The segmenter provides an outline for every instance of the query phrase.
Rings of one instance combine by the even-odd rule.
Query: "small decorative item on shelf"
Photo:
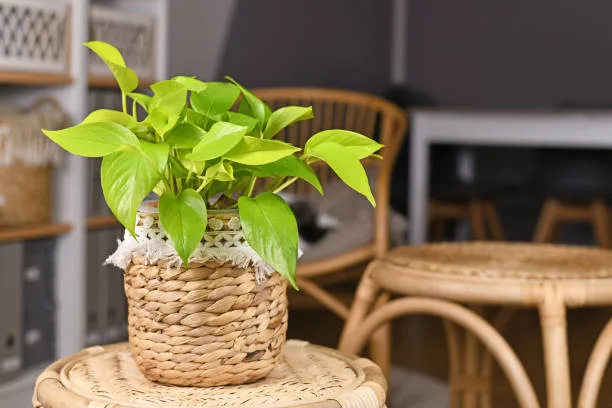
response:
[[[138,85],[138,77],[126,64],[118,50],[106,43],[92,42],[86,44],[108,64],[119,84],[123,98],[123,111],[101,110],[93,111],[81,124],[59,131],[44,131],[51,139],[73,154],[90,157],[102,157],[101,178],[105,198],[111,210],[127,231],[117,250],[108,261],[124,269],[129,311],[129,336],[132,353],[139,368],[149,379],[174,385],[209,386],[252,382],[266,376],[281,359],[287,324],[286,280],[297,288],[295,273],[298,256],[298,230],[294,215],[279,193],[301,178],[322,193],[322,188],[313,166],[327,163],[342,180],[375,204],[361,159],[374,155],[383,146],[368,137],[346,130],[327,130],[313,135],[302,148],[274,139],[281,130],[296,122],[312,119],[312,107],[289,106],[273,111],[251,92],[230,78],[228,82],[203,82],[191,77],[180,76],[152,84],[153,97],[134,92]],[[158,202],[140,204],[152,190],[160,197]],[[138,117],[137,103],[148,113],[144,119]]]
[[[156,21],[154,15],[140,14],[93,5],[91,9],[90,20],[90,39],[98,41],[102,41],[114,44],[126,58],[126,62],[138,75],[141,79],[152,80],[155,76],[155,60],[156,56],[155,43],[155,35]],[[93,81],[106,79],[113,81],[112,77],[103,61],[92,52],[89,57],[89,74]]]
[[[67,118],[56,100],[48,98],[42,98],[32,108],[25,112],[16,111],[0,113],[0,191],[2,196],[0,206],[0,226],[11,226],[47,223],[51,218],[52,190],[52,174],[53,166],[59,163],[64,152],[41,133],[40,128],[58,129],[67,125]]]
[[[69,70],[68,58],[69,52],[68,22],[70,9],[66,2],[50,2],[46,0],[0,0],[0,18],[2,22],[2,29],[0,33],[0,70],[13,72],[59,74],[68,74]]]

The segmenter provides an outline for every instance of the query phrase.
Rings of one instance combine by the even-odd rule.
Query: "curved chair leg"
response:
[[[369,337],[377,328],[395,318],[410,314],[428,314],[435,315],[454,322],[470,330],[492,353],[500,364],[510,383],[522,408],[538,408],[539,406],[533,387],[521,363],[511,348],[501,335],[484,319],[465,307],[443,300],[427,298],[403,298],[394,300],[375,310],[359,326],[353,326],[352,330],[345,332],[340,345],[340,350],[347,353],[356,354],[362,349]]]
[[[488,378],[483,378],[480,374],[479,369],[481,357],[480,355],[482,350],[477,338],[468,331],[464,331],[464,364],[461,379],[465,383],[464,388],[462,408],[477,408],[480,394],[490,394],[490,382]],[[484,310],[480,307],[470,307],[474,312],[481,316],[484,316]]]
[[[485,212],[488,223],[489,229],[491,233],[491,238],[495,241],[504,241],[504,235],[502,223],[495,202],[491,201],[486,201],[484,205],[485,207]]]
[[[595,408],[602,380],[603,375],[610,359],[612,352],[612,318],[606,325],[599,337],[590,356],[584,376],[578,400],[578,408]]]
[[[371,337],[369,348],[370,355],[372,359],[380,368],[385,377],[389,381],[391,366],[391,324],[387,324],[380,327]],[[389,293],[382,293],[378,298],[374,307],[374,310],[382,306],[388,302],[390,298]]]
[[[462,390],[458,383],[457,379],[461,376],[463,365],[461,359],[462,352],[461,335],[460,329],[457,325],[450,321],[445,319],[443,322],[447,343],[448,354],[449,358],[449,378],[450,400],[450,408],[460,408]]]
[[[378,262],[374,260],[366,269],[359,283],[352,306],[351,306],[348,317],[343,328],[340,340],[340,344],[348,340],[347,336],[355,331],[361,325],[367,314],[375,304],[376,297],[380,290],[379,286],[370,278],[370,269]]]
[[[612,245],[612,239],[610,235],[610,219],[607,206],[602,200],[596,200],[592,205],[593,220],[596,238],[599,245],[603,248],[610,248]]]
[[[298,278],[297,281],[300,288],[305,293],[313,298],[344,320],[348,318],[349,311],[347,306],[327,291],[311,281]]]
[[[540,214],[533,240],[535,242],[552,242],[557,228],[558,228],[559,214],[559,204],[558,200],[552,199],[547,199],[545,202]]]
[[[463,408],[469,407],[492,408],[491,388],[493,359],[490,352],[479,343],[476,337],[458,327],[451,322],[445,320],[444,325],[447,341],[449,357],[449,384],[451,392],[451,400],[452,408],[462,407]],[[492,325],[501,333],[514,313],[514,309],[504,308],[494,317]],[[483,308],[473,308],[479,315],[484,316]]]
[[[482,201],[477,199],[472,199],[469,204],[470,220],[472,231],[472,236],[475,240],[482,241],[487,240],[486,228],[485,209]]]
[[[507,308],[502,308],[494,318],[492,323],[496,330],[501,334],[505,329],[507,325],[515,314],[517,309]],[[490,384],[492,377],[493,358],[490,352],[485,349],[482,356],[480,372],[482,377],[487,378]],[[481,408],[492,408],[492,396],[490,392],[488,393],[483,393],[481,397]]]
[[[547,391],[547,406],[551,408],[571,408],[571,388],[569,368],[569,352],[567,342],[567,332],[566,309],[562,298],[553,285],[544,289],[544,297],[539,309],[542,333]]]

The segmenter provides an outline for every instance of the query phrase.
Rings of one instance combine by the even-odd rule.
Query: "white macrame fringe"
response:
[[[159,261],[168,261],[168,267],[182,267],[182,261],[177,253],[168,240],[155,237],[144,237],[137,231],[138,240],[126,230],[123,241],[118,240],[118,249],[104,262],[123,269],[127,268],[133,256],[142,256],[147,264],[153,264]],[[254,267],[257,281],[262,283],[275,271],[246,243],[240,246],[224,247],[207,247],[201,242],[189,259],[189,263],[203,263],[212,261],[222,263],[230,262],[236,267]]]

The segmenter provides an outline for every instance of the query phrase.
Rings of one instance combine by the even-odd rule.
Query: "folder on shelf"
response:
[[[22,368],[22,317],[23,313],[22,300],[23,245],[21,242],[0,245],[0,276],[2,276],[2,283],[0,287],[0,321],[0,382],[10,380],[19,374]]]
[[[107,296],[106,311],[106,320],[107,326],[105,332],[105,341],[109,343],[127,339],[127,309],[123,283],[123,274],[121,270],[111,265],[104,266],[103,275],[106,279]],[[117,239],[122,236],[122,230],[118,228],[103,230],[101,238],[102,243],[99,245],[100,253],[100,257],[104,259],[114,251],[117,247]]]
[[[55,239],[50,238],[48,239],[42,239],[25,241],[24,247],[23,289],[24,311],[24,317],[26,320],[44,314],[53,314],[55,309],[54,282]]]
[[[46,365],[55,359],[55,312],[50,310],[33,316],[27,316],[23,324],[23,368],[25,369],[45,363]]]
[[[103,332],[106,318],[103,312],[105,292],[105,282],[101,273],[101,263],[104,261],[99,258],[99,241],[100,231],[96,230],[92,230],[87,233],[87,253],[86,294],[87,319],[86,338],[86,345],[95,345],[103,343]]]

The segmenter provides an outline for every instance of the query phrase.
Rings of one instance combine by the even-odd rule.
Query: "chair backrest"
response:
[[[332,89],[301,87],[291,87],[289,88],[262,88],[252,91],[274,109],[289,105],[312,106],[314,115],[312,120],[297,123],[282,131],[279,138],[289,141],[299,146],[303,146],[308,138],[319,131],[337,128],[355,131],[375,139],[385,146],[381,152],[385,160],[373,159],[365,159],[364,166],[377,169],[374,195],[377,203],[374,222],[374,236],[377,256],[382,256],[387,251],[389,238],[388,228],[390,183],[394,163],[407,127],[407,115],[401,108],[382,98],[372,95],[351,91]],[[317,169],[323,186],[334,177],[326,165]],[[308,187],[304,183],[296,187],[298,193],[307,191]]]

